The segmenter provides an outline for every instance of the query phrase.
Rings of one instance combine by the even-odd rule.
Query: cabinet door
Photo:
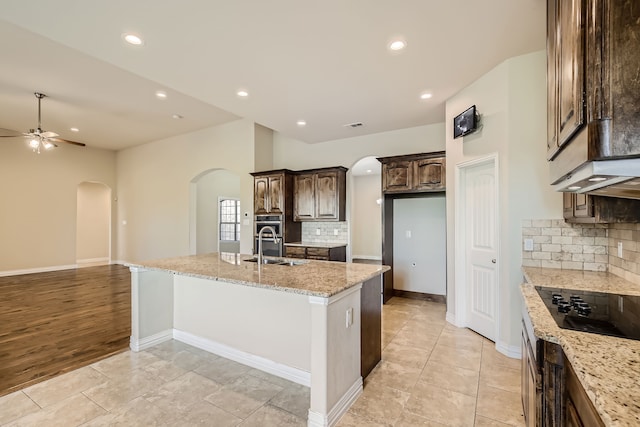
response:
[[[283,175],[274,175],[269,177],[269,213],[278,214],[284,213],[284,188],[285,184]]]
[[[548,0],[547,3],[547,97],[547,158],[551,159],[558,150],[558,130],[559,126],[558,111],[558,77],[557,73],[558,65],[558,48],[557,44],[558,38],[557,34],[558,0]]]
[[[432,158],[413,161],[413,168],[414,176],[412,189],[417,190],[441,190],[445,189],[445,178],[446,174],[445,167],[445,158]]]
[[[315,185],[316,186],[315,191],[315,209],[316,207],[315,218],[318,220],[338,220],[338,198],[337,189],[338,177],[337,172],[323,172],[316,174]]]
[[[383,184],[382,182],[383,192],[402,192],[411,190],[413,176],[411,168],[412,166],[412,161],[396,161],[394,162],[386,163],[382,165],[382,176]]]
[[[593,217],[592,201],[589,195],[576,193],[575,197],[574,216],[577,218],[586,218]]]
[[[566,424],[565,422],[566,427],[585,427],[573,403],[569,397],[565,402],[566,408],[565,406],[566,414]]]
[[[570,140],[573,135],[584,125],[584,48],[585,40],[584,29],[585,13],[584,0],[563,0],[558,2],[558,40],[557,44],[558,52],[558,67],[557,71],[558,93],[558,111],[559,121],[558,144],[560,148]]]
[[[315,193],[314,174],[303,174],[295,176],[294,181],[294,221],[306,221],[315,219]]]
[[[306,248],[304,247],[290,246],[285,246],[286,256],[290,258],[306,258]]]
[[[254,210],[255,214],[265,214],[269,213],[269,178],[265,176],[263,177],[254,177]]]
[[[329,249],[325,248],[316,248],[308,247],[307,250],[307,258],[310,259],[319,260],[323,260],[328,261],[329,259]]]

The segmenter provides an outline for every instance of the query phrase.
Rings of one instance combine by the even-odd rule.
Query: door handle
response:
[[[494,264],[496,264],[496,259],[492,259],[491,262]]]

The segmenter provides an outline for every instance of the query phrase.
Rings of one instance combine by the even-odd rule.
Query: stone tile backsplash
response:
[[[568,224],[559,218],[552,220],[524,220],[522,230],[524,247],[525,239],[533,239],[533,251],[523,251],[523,265],[528,266],[578,270],[607,271],[608,259],[607,255],[609,242],[607,235],[607,225],[579,224]]]
[[[609,271],[634,283],[640,285],[640,224],[610,224],[609,231]],[[618,257],[618,243],[622,243],[622,257]]]
[[[345,220],[341,222],[302,222],[302,241],[312,243],[348,243],[348,224]]]
[[[595,271],[608,271],[632,282],[640,285],[640,224],[567,224],[563,219],[553,219],[549,220],[524,220],[522,224],[523,266]],[[525,250],[525,241],[530,238],[533,242],[533,250]],[[622,242],[622,257],[618,256],[618,242]]]

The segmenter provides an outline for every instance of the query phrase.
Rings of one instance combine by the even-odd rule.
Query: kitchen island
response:
[[[132,273],[132,323],[131,350],[138,351],[170,339],[175,339],[233,360],[310,387],[311,397],[308,419],[308,426],[329,426],[334,424],[362,392],[361,341],[361,319],[365,317],[362,302],[372,300],[364,297],[365,290],[378,296],[375,304],[379,308],[381,275],[390,268],[385,266],[304,260],[295,260],[295,265],[261,265],[248,261],[249,255],[216,253],[150,261],[129,265]]]
[[[526,311],[531,320],[536,338],[560,345],[588,398],[605,426],[640,426],[640,360],[640,341],[565,329],[560,329],[534,287],[566,289],[640,296],[640,289],[634,284],[610,273],[526,267],[523,269],[526,283],[521,286]]]

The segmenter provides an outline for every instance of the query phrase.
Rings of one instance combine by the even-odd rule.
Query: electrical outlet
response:
[[[353,308],[348,308],[346,311],[346,328],[349,328],[353,323]]]
[[[412,234],[411,230],[406,230],[405,234],[407,239],[410,239],[412,236]]]
[[[320,228],[316,228],[316,235],[320,236],[319,235],[321,234],[321,232]]]
[[[529,238],[525,238],[527,239],[524,239],[524,250],[527,251],[533,251],[533,239]]]
[[[622,258],[623,256],[623,244],[622,242],[618,242],[617,247],[617,253],[619,258]]]
[[[334,236],[338,236],[339,235],[339,231],[338,229],[334,229]]]

